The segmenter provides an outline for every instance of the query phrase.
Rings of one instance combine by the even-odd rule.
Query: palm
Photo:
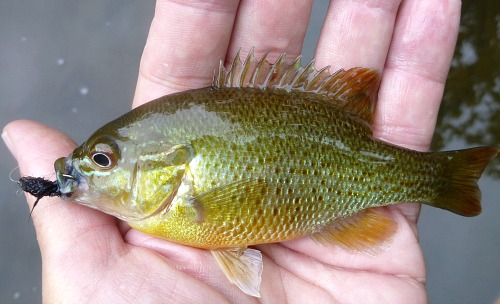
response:
[[[147,300],[181,302],[221,302],[225,299],[234,302],[257,302],[256,298],[246,296],[227,281],[207,251],[178,245],[145,235],[100,212],[53,198],[38,207],[33,216],[43,259],[43,290],[45,301],[90,301],[143,302]],[[460,1],[405,1],[402,5],[388,1],[375,8],[372,1],[332,2],[319,42],[316,55],[318,68],[332,63],[332,68],[363,66],[384,70],[374,125],[375,136],[396,144],[422,150],[428,149],[457,33]],[[255,7],[252,1],[230,4],[226,1],[196,5],[186,8],[174,1],[157,0],[157,12],[143,57],[134,105],[138,105],[166,93],[209,84],[215,66],[220,58],[229,58],[241,47],[244,52],[254,45],[258,54],[271,49],[271,56],[284,51],[292,55],[300,54],[311,3],[300,1],[271,2],[267,8]],[[261,289],[262,299],[279,302],[387,302],[406,303],[425,299],[425,267],[417,238],[416,225],[419,206],[405,204],[387,208],[398,224],[397,234],[374,255],[353,253],[336,246],[321,246],[306,238],[283,243],[257,246],[264,254],[264,271]],[[44,176],[53,170],[52,164],[55,159],[72,151],[74,143],[63,134],[33,122],[18,121],[5,128],[24,175]],[[183,34],[190,33],[198,39],[196,44],[192,43],[193,36]],[[198,35],[202,24],[204,35]],[[214,63],[208,66],[195,63]]]
[[[80,233],[78,237],[48,246],[43,246],[44,238],[40,239],[44,263],[44,294],[50,295],[52,300],[67,298],[106,301],[113,294],[113,300],[127,301],[133,299],[164,301],[171,298],[175,303],[183,299],[187,302],[201,301],[208,298],[220,303],[226,297],[239,303],[257,301],[257,299],[245,295],[227,281],[207,251],[175,244],[149,236],[129,228],[108,215],[76,205],[68,204],[55,215],[62,218],[64,222],[60,224],[71,227]],[[257,246],[264,254],[264,268],[261,300],[287,299],[291,303],[305,303],[313,299],[317,303],[337,301],[348,302],[365,299],[375,299],[396,289],[398,293],[384,299],[390,302],[419,302],[426,296],[423,284],[425,273],[423,260],[415,233],[415,221],[401,215],[399,208],[414,209],[405,211],[415,214],[418,210],[412,206],[393,207],[393,217],[398,223],[399,229],[392,242],[375,255],[349,252],[339,247],[318,245],[308,238],[283,243]],[[35,223],[47,213],[54,214],[50,209],[62,208],[62,201],[39,206],[34,214]],[[36,127],[46,135],[48,130]],[[58,146],[58,141],[46,145]],[[54,230],[55,238],[61,234]]]
[[[413,232],[414,223],[409,224],[399,216],[399,233],[389,247],[374,255],[352,253],[335,246],[325,247],[315,244],[312,240],[304,238],[296,241],[268,246],[259,247],[270,260],[265,266],[268,270],[268,282],[279,282],[283,288],[277,295],[298,303],[306,303],[314,299],[317,303],[338,302],[342,303],[359,302],[365,302],[369,299],[374,302],[378,302],[383,299],[390,303],[402,303],[421,302],[425,297],[423,282],[425,274],[423,259],[415,236]],[[264,292],[271,293],[277,289],[266,290],[264,286]],[[399,293],[392,293],[396,289]]]

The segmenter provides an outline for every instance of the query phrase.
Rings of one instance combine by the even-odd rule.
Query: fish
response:
[[[134,229],[177,243],[208,250],[228,280],[250,296],[259,297],[263,264],[261,251],[249,246],[293,240],[307,235],[321,244],[334,243],[357,252],[367,252],[390,240],[398,225],[378,208],[404,202],[412,202],[441,208],[463,216],[477,216],[481,211],[481,194],[477,182],[486,166],[499,152],[498,148],[485,146],[462,150],[439,152],[418,152],[385,142],[373,136],[372,126],[381,76],[376,70],[367,68],[341,69],[331,74],[328,67],[316,70],[314,60],[303,66],[299,57],[289,63],[284,52],[273,64],[267,60],[267,54],[258,60],[252,52],[243,60],[237,54],[228,69],[221,63],[211,86],[167,95],[140,106],[101,127],[69,155],[56,160],[55,166],[57,188],[51,192],[64,199],[97,209],[125,221]]]

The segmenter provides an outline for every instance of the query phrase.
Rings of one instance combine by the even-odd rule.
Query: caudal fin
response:
[[[477,182],[487,164],[499,153],[500,149],[493,147],[479,147],[470,149],[450,152],[445,152],[448,156],[448,170],[449,174],[448,187],[432,202],[428,202],[429,205],[448,210],[457,214],[464,216],[477,216],[481,211],[481,193],[479,188]]]

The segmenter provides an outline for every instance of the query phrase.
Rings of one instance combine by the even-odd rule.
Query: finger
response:
[[[341,68],[362,67],[369,67],[382,71],[389,47],[400,1],[366,0],[338,0],[330,3],[323,27],[319,38],[316,56],[317,67],[331,65],[332,72]]]
[[[115,225],[114,219],[102,213],[70,202],[65,202],[58,198],[43,198],[32,213],[33,221],[44,260],[54,258],[56,261],[58,256],[69,249],[74,250],[85,245],[85,239],[92,234],[82,235],[82,231],[88,232],[96,227],[107,225]],[[8,144],[19,164],[22,175],[54,179],[54,161],[59,157],[68,155],[76,146],[74,142],[64,134],[35,122],[29,121],[14,121],[5,127],[2,136],[11,144]],[[28,205],[32,208],[34,199],[31,195],[27,195]]]
[[[307,237],[281,243],[284,246],[300,252],[334,268],[340,268],[349,269],[354,272],[366,272],[383,273],[396,276],[403,274],[418,281],[422,281],[425,277],[425,265],[423,256],[418,243],[414,230],[415,223],[407,220],[405,216],[399,212],[386,212],[397,224],[397,233],[392,236],[390,240],[367,249],[363,252],[345,248],[336,244],[323,244],[323,246],[318,246],[312,239]]]
[[[202,249],[190,247],[174,243],[149,235],[143,233],[132,228],[124,237],[125,241],[130,244],[139,247],[149,249],[160,254],[167,259],[170,266],[208,284],[221,293],[226,295],[234,303],[247,303],[249,297],[241,291],[234,285],[229,282],[215,262],[209,251]]]
[[[282,52],[286,52],[289,59],[294,59],[300,55],[311,12],[313,1],[294,0],[288,1],[272,1],[244,0],[239,4],[238,12],[233,30],[228,53],[226,57],[226,63],[231,62],[237,52],[241,49],[243,55],[255,46],[255,53],[258,58],[265,52],[269,52],[268,58],[271,62],[278,57]]]
[[[267,256],[278,265],[277,270],[282,272],[281,278],[285,286],[297,286],[297,288],[286,288],[287,298],[300,299],[314,294],[315,303],[328,303],[334,298],[337,303],[350,303],[353,298],[362,299],[380,299],[376,303],[380,302],[395,303],[406,303],[405,299],[413,299],[420,304],[425,296],[425,290],[423,282],[417,280],[407,273],[396,272],[394,275],[389,267],[382,267],[381,271],[367,267],[363,270],[359,270],[355,267],[350,266],[351,262],[358,257],[352,254],[346,258],[338,265],[332,265],[328,262],[339,258],[332,254],[331,248],[307,245],[300,245],[301,240],[283,243],[276,245],[259,246],[263,252]],[[368,256],[365,260],[377,259],[377,256]],[[386,290],[398,290],[394,293],[387,293]],[[378,288],[369,288],[375,284]],[[311,252],[312,248],[319,249]],[[301,302],[310,302],[305,299]],[[346,294],[345,290],[351,291]],[[307,293],[303,293],[306,288]],[[381,297],[385,300],[380,301]]]
[[[459,28],[460,10],[460,0],[443,0],[439,1],[431,0],[413,0],[403,2],[398,14],[397,21],[382,80],[374,125],[374,130],[377,137],[396,144],[419,150],[427,150],[431,141],[447,74],[449,69]]]
[[[158,302],[160,297],[164,300],[166,295],[187,303],[203,301],[203,296],[223,302],[222,297],[207,286],[173,268],[157,255],[139,248],[132,248],[124,244],[114,218],[103,213],[69,202],[63,202],[57,198],[44,198],[32,215],[42,255],[43,265],[43,296],[50,302],[59,302],[63,299],[88,298],[89,294],[95,299],[108,298],[111,293],[118,302],[129,301],[131,294],[147,301]],[[22,174],[36,176],[53,176],[53,163],[56,158],[70,153],[75,146],[74,142],[64,134],[35,122],[27,121],[15,121],[5,127],[2,136],[18,161]],[[189,293],[194,286],[200,293]],[[123,289],[117,282],[126,284],[127,290]],[[28,196],[28,201],[31,207],[34,199]],[[162,284],[156,285],[155,280],[160,280]],[[146,271],[151,277],[143,277]],[[114,274],[119,275],[113,279]]]
[[[192,1],[158,0],[156,5],[155,14],[141,61],[137,86],[133,105],[137,106],[168,93],[209,85],[219,61],[224,59],[229,42],[238,4],[237,0],[229,1],[225,0],[211,1]]]

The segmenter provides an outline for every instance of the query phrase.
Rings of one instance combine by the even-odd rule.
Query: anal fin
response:
[[[231,248],[233,249],[211,250],[210,252],[226,277],[231,283],[236,285],[246,294],[256,297],[260,297],[260,291],[261,277],[263,268],[262,255],[259,250],[246,248]]]
[[[330,225],[326,227],[321,231],[310,236],[319,243],[334,243],[339,244],[349,249],[361,252],[371,252],[376,251],[376,248],[389,240],[396,231],[397,225],[394,221],[381,213],[372,209],[366,209],[349,217],[336,220]]]

